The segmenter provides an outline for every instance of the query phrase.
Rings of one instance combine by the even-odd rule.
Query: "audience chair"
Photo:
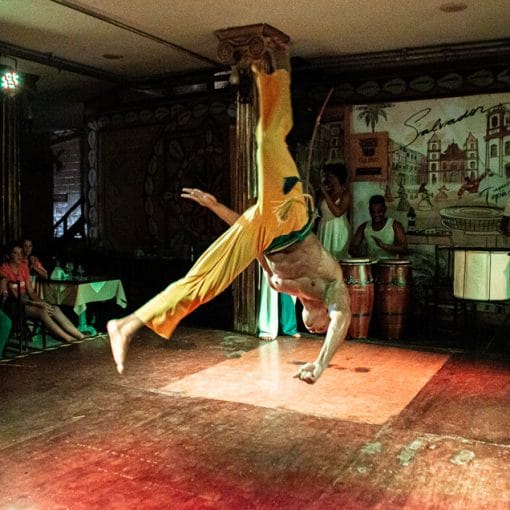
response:
[[[20,295],[20,283],[18,280],[17,285],[17,293],[18,297],[15,302],[15,310],[13,320],[13,326],[14,338],[18,346],[19,354],[32,350],[38,350],[33,347],[32,341],[35,337],[40,335],[42,340],[42,350],[46,349],[47,342],[46,337],[46,332],[43,324],[38,320],[26,317],[24,307]]]

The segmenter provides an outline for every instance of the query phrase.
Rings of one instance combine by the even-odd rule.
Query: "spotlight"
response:
[[[22,84],[22,79],[21,75],[17,71],[17,61],[15,58],[8,55],[0,54],[0,89],[4,92],[11,96],[13,96],[17,93],[20,88]],[[5,59],[9,59],[13,61],[14,65],[7,64],[1,63]]]
[[[14,90],[21,85],[21,81],[20,77],[17,72],[13,71],[7,71],[2,74],[1,79],[2,89]]]

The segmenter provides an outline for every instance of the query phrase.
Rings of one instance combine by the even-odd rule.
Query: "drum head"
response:
[[[350,265],[348,264],[355,265],[362,265],[371,264],[373,261],[371,259],[365,258],[353,258],[349,259],[340,259],[339,263],[341,264]]]
[[[379,265],[410,265],[410,261],[409,260],[399,259],[382,259],[380,260],[379,261]]]

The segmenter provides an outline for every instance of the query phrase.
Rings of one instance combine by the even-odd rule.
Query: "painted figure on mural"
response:
[[[332,163],[324,166],[323,171],[323,181],[320,187],[321,194],[318,203],[318,208],[320,216],[318,225],[317,234],[324,247],[331,253],[336,260],[344,259],[348,257],[348,250],[351,237],[351,226],[348,217],[352,199],[350,191],[347,184],[347,171],[344,163]]]
[[[399,200],[397,206],[397,210],[400,211],[408,211],[410,206],[410,203],[408,199],[408,194],[403,183],[403,179],[401,179],[398,190],[398,194]]]
[[[485,172],[478,177],[473,176],[466,176],[465,181],[462,185],[457,194],[460,200],[463,196],[466,191],[471,194],[479,192],[479,186],[481,182],[484,178],[490,174],[490,169],[486,169]]]
[[[448,197],[448,193],[446,193],[450,190],[443,184],[438,190],[438,192],[434,198],[435,203],[436,202],[440,202],[447,201]]]
[[[375,260],[394,258],[407,254],[407,241],[403,225],[399,221],[386,216],[386,204],[383,195],[372,195],[369,200],[369,212],[371,220],[363,223],[358,228],[351,243],[350,252],[354,257],[368,257]]]
[[[392,194],[391,188],[389,184],[386,184],[385,189],[384,196],[386,203],[390,203],[394,201],[394,198]]]
[[[187,274],[133,313],[123,318],[109,321],[107,326],[112,352],[118,371],[122,373],[129,345],[133,334],[146,325],[162,337],[169,338],[181,320],[199,306],[212,299],[225,289],[253,260],[258,259],[270,277],[271,286],[278,291],[297,296],[303,306],[303,323],[311,333],[325,333],[325,339],[316,360],[301,365],[296,377],[308,383],[314,383],[327,367],[338,346],[344,342],[350,321],[350,302],[340,266],[324,248],[313,232],[312,197],[304,194],[298,170],[287,148],[286,138],[292,126],[292,115],[290,91],[290,59],[286,48],[275,48],[272,53],[274,73],[267,74],[253,66],[259,97],[259,118],[256,132],[257,142],[258,196],[256,204],[246,211],[237,219],[232,217],[232,212],[213,200],[205,205],[232,226],[204,252]],[[198,189],[191,189],[188,194],[201,200],[207,200]]]
[[[510,194],[507,198],[503,212],[502,218],[500,224],[500,229],[503,234],[507,237],[510,237]]]
[[[420,197],[416,205],[416,209],[422,211],[430,211],[434,208],[431,200],[433,195],[427,188],[425,183],[422,183],[419,188],[418,193]]]
[[[416,215],[415,211],[413,207],[410,207],[407,213],[408,224],[407,225],[407,233],[415,233],[417,232],[416,223]]]

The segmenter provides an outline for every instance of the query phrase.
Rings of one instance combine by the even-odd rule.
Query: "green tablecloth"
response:
[[[115,298],[118,305],[124,308],[127,306],[127,300],[121,280],[117,279],[100,281],[85,282],[47,281],[43,282],[43,291],[44,299],[50,303],[55,304],[71,306],[76,314],[80,315],[84,313],[87,307],[87,303],[106,301]]]

